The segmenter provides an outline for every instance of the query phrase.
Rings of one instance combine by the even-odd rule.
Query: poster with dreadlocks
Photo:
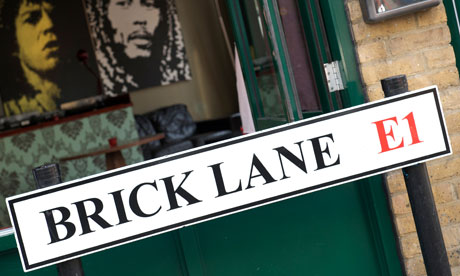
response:
[[[143,88],[161,85],[165,85],[184,80],[191,80],[191,75],[188,62],[185,53],[185,48],[174,0],[84,0],[88,22],[93,43],[104,92],[110,95],[134,91]]]
[[[77,59],[77,53],[81,50],[87,51],[87,66],[96,69],[95,57],[92,53],[92,46],[84,14],[83,4],[81,0],[60,1],[56,0],[0,0],[0,35],[1,39],[0,48],[0,94],[5,115],[7,116],[37,111],[42,112],[54,111],[63,103],[97,95],[97,80],[83,63]]]

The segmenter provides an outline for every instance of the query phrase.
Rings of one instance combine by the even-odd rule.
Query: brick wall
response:
[[[374,24],[368,24],[364,22],[358,0],[345,0],[350,20],[352,32],[356,46],[358,59],[366,93],[370,101],[380,99],[384,97],[380,83],[380,79],[400,74],[406,74],[410,91],[430,85],[438,85],[454,154],[450,156],[427,163],[429,173],[451,267],[453,275],[460,276],[460,85],[459,76],[455,63],[455,57],[453,49],[450,43],[450,36],[445,9],[442,4],[429,10]],[[404,264],[408,276],[426,275],[417,235],[401,170],[387,174],[387,183],[398,236],[404,260]]]

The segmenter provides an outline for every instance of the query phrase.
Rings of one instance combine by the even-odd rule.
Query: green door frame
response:
[[[460,9],[460,0],[443,0],[447,16],[447,22],[450,30],[451,36],[451,45],[453,46],[456,58],[456,64],[457,68],[460,68],[460,31],[459,27],[460,15],[459,13]]]
[[[313,66],[317,68],[322,67],[322,63],[338,60],[341,65],[345,89],[339,92],[333,93],[328,97],[332,103],[330,107],[322,105],[324,111],[330,111],[362,104],[366,102],[355,57],[354,45],[351,38],[348,20],[345,9],[344,2],[331,0],[303,0],[298,2],[304,26],[311,25],[310,33],[306,33],[309,49],[313,52],[312,57]],[[358,181],[362,196],[362,202],[367,213],[370,228],[373,234],[382,275],[402,275],[403,267],[400,258],[400,252],[396,239],[395,230],[388,203],[387,193],[381,176],[375,176]],[[255,123],[257,129],[263,129],[277,124],[260,124],[259,118],[263,113],[258,112],[256,102],[257,87],[252,69],[253,68],[249,50],[247,46],[247,35],[242,27],[244,23],[241,18],[238,0],[227,0],[233,26],[236,31],[234,35],[239,53]],[[315,78],[320,90],[326,91],[324,71],[315,69]],[[272,17],[276,17],[274,9],[277,0],[265,0]],[[283,61],[284,75],[289,75],[289,69],[284,54],[277,57]],[[276,44],[283,45],[280,32],[275,32]],[[304,117],[318,115],[303,113]],[[275,30],[279,27],[275,25]]]
[[[252,61],[251,53],[248,40],[248,35],[244,27],[245,23],[243,20],[242,10],[239,1],[228,0],[227,4],[230,15],[231,23],[235,32],[235,36],[240,39],[235,39],[236,49],[237,47],[241,65],[242,71],[246,84],[247,92],[256,130],[260,130],[271,127],[284,124],[292,120],[294,120],[287,115],[283,118],[267,118],[263,109],[262,101],[260,97],[258,97],[259,91],[257,84],[256,73],[251,69],[255,67]],[[287,68],[279,68],[278,63],[274,63],[277,73],[278,80],[279,84],[283,81],[280,77],[279,71],[285,70]],[[290,102],[286,97],[286,90],[280,92],[283,102]],[[276,36],[276,40],[272,42],[280,46],[279,36]],[[285,114],[291,113],[291,117],[294,115],[288,110],[284,110]],[[279,88],[283,90],[283,86]],[[286,108],[284,104],[282,108]],[[285,64],[282,61],[281,64]],[[287,84],[284,87],[285,88]]]

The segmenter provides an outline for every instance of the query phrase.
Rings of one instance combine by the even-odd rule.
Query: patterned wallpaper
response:
[[[44,164],[58,162],[59,159],[79,154],[108,145],[108,139],[116,136],[119,142],[136,139],[138,138],[131,106],[125,108],[39,129],[17,135],[0,138],[0,228],[11,226],[5,202],[6,197],[26,192],[35,189],[35,183],[31,169]],[[98,156],[85,158],[59,163],[63,181],[68,181],[105,171],[106,167],[104,154]],[[134,164],[144,160],[138,146],[121,151],[127,164]]]

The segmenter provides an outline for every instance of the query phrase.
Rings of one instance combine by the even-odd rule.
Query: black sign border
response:
[[[113,247],[118,244],[122,244],[156,235],[158,233],[175,230],[175,229],[222,216],[228,213],[232,213],[278,201],[285,198],[302,195],[325,187],[347,182],[376,174],[382,172],[414,164],[440,156],[450,154],[451,150],[436,86],[428,89],[406,94],[400,96],[387,98],[382,101],[373,102],[328,114],[316,118],[308,119],[290,124],[266,131],[258,132],[252,135],[244,136],[228,141],[178,154],[158,160],[154,160],[124,169],[121,169],[111,173],[100,175],[42,191],[40,191],[7,201],[9,205],[17,240],[19,244],[26,270],[34,269],[45,265],[80,256],[106,248]],[[434,98],[439,117],[439,121],[441,126],[446,150],[429,155],[354,175],[338,179],[321,184],[258,201],[210,214],[139,234],[100,245],[30,265],[28,261],[14,207],[15,203],[48,194],[107,178],[137,170],[189,156],[247,141],[280,132],[324,121],[365,110],[403,100],[423,95],[432,93]]]

